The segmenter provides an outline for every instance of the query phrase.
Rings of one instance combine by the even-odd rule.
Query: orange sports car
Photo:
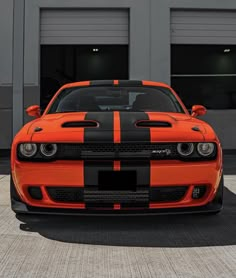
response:
[[[13,211],[17,213],[80,213],[93,214],[97,213],[116,214],[151,213],[183,213],[204,212],[217,213],[222,209],[223,187],[222,152],[220,142],[211,126],[196,117],[206,113],[206,109],[200,105],[194,105],[190,114],[175,92],[166,84],[148,81],[115,80],[113,81],[90,81],[67,84],[60,88],[41,115],[39,106],[32,106],[27,109],[27,114],[36,118],[24,126],[15,137],[12,145],[11,160],[11,202]]]

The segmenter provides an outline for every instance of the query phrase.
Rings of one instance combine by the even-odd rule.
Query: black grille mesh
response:
[[[172,202],[181,200],[185,195],[187,191],[188,187],[189,186],[168,186],[166,187],[156,187],[150,188],[150,201],[153,202]]]
[[[49,195],[52,199],[53,200],[57,202],[66,202],[70,203],[77,202],[83,202],[84,197],[83,194],[83,188],[75,187],[47,187],[47,191]]]
[[[151,144],[147,143],[133,144],[126,143],[122,144],[108,144],[110,143],[102,144],[88,144],[84,143],[86,144],[64,144],[63,146],[64,150],[69,151],[83,151],[104,152],[117,152],[115,151],[124,152],[134,152],[147,151],[151,151],[159,149],[163,149],[168,148],[173,150],[175,148],[176,150],[175,144],[154,144],[156,143]]]
[[[166,187],[155,187],[144,190],[130,191],[107,191],[91,190],[87,190],[83,188],[73,187],[47,187],[47,191],[49,195],[54,201],[59,202],[72,203],[81,202],[98,204],[119,203],[134,205],[138,203],[159,202],[176,202],[181,200],[185,195],[188,189],[188,186],[170,186]]]
[[[92,203],[131,203],[148,202],[149,198],[148,190],[139,190],[135,192],[133,191],[91,191],[85,192],[85,202]]]
[[[177,158],[178,156],[177,151],[176,144],[146,143],[122,143],[124,144],[102,143],[97,144],[93,143],[76,144],[72,143],[70,144],[59,144],[59,150],[57,156],[58,159],[77,159],[81,158],[83,159],[95,157],[108,158],[118,158],[127,155],[127,158],[136,158],[140,157],[145,158],[151,158],[156,159],[169,157],[167,158]]]

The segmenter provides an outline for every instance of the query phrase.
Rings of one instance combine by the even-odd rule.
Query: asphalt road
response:
[[[84,217],[59,217],[45,216],[16,218],[9,205],[9,175],[0,175],[0,278],[10,277],[23,278],[29,277],[36,278],[92,277],[101,278],[122,278],[131,277],[135,278],[158,277],[168,278],[177,277],[185,278],[200,277],[214,277],[225,278],[236,277],[236,174],[225,175],[225,204],[222,213],[214,216],[200,215],[176,216],[120,217]],[[228,165],[231,172],[235,170],[233,166]],[[230,165],[235,161],[233,157]]]

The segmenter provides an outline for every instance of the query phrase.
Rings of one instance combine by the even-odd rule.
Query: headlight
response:
[[[177,148],[178,153],[183,156],[185,156],[185,157],[190,155],[192,154],[194,150],[194,146],[193,143],[178,143]]]
[[[214,144],[212,143],[198,143],[197,146],[197,150],[200,155],[205,157],[208,156],[209,156],[214,152],[215,148]]]
[[[25,144],[20,144],[19,150],[21,155],[25,157],[32,157],[36,154],[37,150],[37,145],[32,143],[23,143]]]
[[[41,144],[40,146],[40,150],[43,155],[47,157],[51,157],[55,155],[57,151],[57,145],[55,144],[48,143],[46,144]]]

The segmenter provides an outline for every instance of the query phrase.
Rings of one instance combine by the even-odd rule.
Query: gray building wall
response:
[[[235,0],[207,0],[190,1],[185,0],[76,0],[0,0],[0,33],[1,37],[0,52],[1,57],[0,70],[0,145],[0,149],[5,149],[10,148],[12,137],[28,119],[23,110],[29,105],[39,103],[40,57],[40,9],[47,8],[128,8],[130,12],[130,79],[147,79],[165,82],[170,84],[170,40],[171,36],[170,27],[170,15],[171,9],[183,9],[236,10],[236,4]],[[205,118],[210,123],[212,123],[221,140],[225,149],[229,149],[236,148],[236,126],[235,122],[236,110],[225,110],[223,111],[211,110]]]
[[[12,56],[13,47],[13,0],[4,1],[0,1],[0,34],[1,38],[0,45],[0,148],[9,148],[12,136],[12,88],[13,84],[12,79],[12,69],[13,55]]]

